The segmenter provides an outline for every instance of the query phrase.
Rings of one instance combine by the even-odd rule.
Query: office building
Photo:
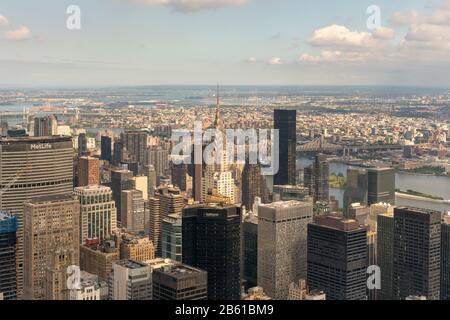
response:
[[[118,140],[113,143],[113,164],[117,166],[120,165],[121,161],[124,160],[124,146],[122,141],[120,140]]]
[[[274,185],[296,185],[296,110],[274,110],[274,129],[279,131],[279,169],[274,178]]]
[[[70,137],[0,137],[0,179],[3,193],[0,199],[0,208],[16,216],[18,225],[17,238],[17,250],[16,254],[17,264],[17,282],[18,297],[20,298],[23,292],[23,203],[35,197],[50,195],[66,194],[73,192],[73,145]]]
[[[327,156],[322,154],[319,154],[315,156],[314,164],[309,167],[306,167],[304,171],[304,182],[305,186],[309,191],[310,196],[312,196],[314,203],[318,201],[327,203],[329,200],[329,166]]]
[[[208,272],[208,300],[239,300],[241,289],[240,256],[241,247],[240,240],[241,208],[237,206],[218,206],[199,205],[197,206],[191,206],[183,209],[182,234],[183,234],[182,245],[183,263],[199,268]]]
[[[307,284],[310,290],[323,290],[326,295],[327,300],[366,300],[367,241],[367,230],[356,221],[333,216],[326,216],[324,217],[316,217],[314,222],[308,225],[308,248],[307,253],[308,257]]]
[[[359,203],[363,205],[367,205],[368,201],[368,175],[366,170],[362,169],[355,169],[349,168],[347,171],[347,184],[344,193],[343,203],[344,215],[346,214],[350,205],[354,203]]]
[[[58,125],[56,117],[53,115],[49,115],[47,116],[39,117],[35,117],[34,120],[34,135],[35,137],[42,136],[50,136],[57,135]]]
[[[265,176],[262,175],[261,166],[260,164],[251,164],[247,161],[244,167],[242,174],[242,199],[241,203],[246,209],[251,210],[256,197],[261,198],[263,203],[268,202],[269,195],[269,191],[266,185],[266,181]]]
[[[182,219],[181,215],[177,214],[169,214],[162,222],[162,257],[170,259],[175,261],[182,262]]]
[[[294,200],[299,201],[312,202],[312,198],[310,198],[309,194],[309,190],[303,186],[299,185],[273,185],[273,202],[283,201],[287,201]]]
[[[393,297],[396,299],[404,299],[410,295],[425,296],[429,300],[436,300],[440,299],[440,271],[441,237],[441,216],[440,212],[408,207],[398,207],[394,209],[394,229],[393,272]]]
[[[155,259],[155,249],[153,244],[151,240],[146,237],[141,237],[128,234],[122,234],[120,244],[120,259],[123,260],[145,261]]]
[[[164,259],[164,263],[160,263],[158,267],[153,267],[153,300],[207,300],[207,272],[203,270],[186,265],[174,260]]]
[[[124,147],[128,156],[128,159],[138,163],[139,165],[143,165],[145,157],[146,149],[148,145],[147,143],[148,133],[147,131],[139,130],[127,130],[123,135],[123,139]]]
[[[188,175],[187,170],[188,172],[187,164],[181,163],[182,164],[177,164],[171,163],[171,176],[172,184],[177,187],[179,187],[182,192],[186,192],[187,190],[187,177]]]
[[[100,184],[99,162],[99,158],[89,157],[80,157],[78,161],[78,186],[80,187],[92,185],[96,185]]]
[[[160,184],[160,176],[164,176],[168,173],[169,167],[169,150],[166,149],[160,146],[153,146],[146,149],[145,165],[151,165],[154,167],[156,174],[156,183],[158,187]]]
[[[259,287],[252,287],[247,290],[247,293],[242,295],[242,299],[240,300],[248,301],[253,300],[257,301],[272,300],[271,297],[267,296],[263,288]]]
[[[123,189],[123,185],[125,181],[131,179],[133,176],[132,172],[126,169],[112,169],[111,172],[111,187],[113,196],[113,200],[116,202],[117,214],[117,218],[118,222],[121,222],[122,212],[121,198],[122,196],[121,194]]]
[[[79,265],[79,250],[80,244],[79,235],[79,219],[80,205],[78,199],[71,194],[63,195],[49,196],[37,198],[25,202],[24,207],[24,286],[25,296],[29,299],[41,299],[62,300],[67,299],[66,283],[67,279],[67,267],[73,265]]]
[[[75,194],[77,195],[80,202],[80,241],[83,245],[87,240],[98,239],[100,242],[109,238],[117,228],[117,211],[115,203],[112,197],[112,192],[110,188],[105,186],[91,185],[89,186],[75,188]]]
[[[101,136],[101,155],[100,159],[106,161],[108,161],[110,164],[112,161],[112,141],[111,137],[107,136]]]
[[[80,247],[80,269],[92,274],[96,275],[102,280],[107,280],[109,276],[112,271],[112,266],[113,262],[120,260],[120,250],[118,246],[115,242],[111,240],[107,240],[100,242],[97,240],[88,241],[88,242]]]
[[[88,139],[85,133],[80,133],[78,137],[78,156],[80,157],[87,156],[88,154]]]
[[[392,284],[393,277],[394,245],[394,217],[393,211],[377,215],[377,260],[381,273],[381,289],[379,295],[379,300],[389,300],[393,299]]]
[[[263,287],[266,293],[272,298],[278,300],[285,300],[288,296],[289,285],[301,278],[306,278],[307,264],[306,247],[307,249],[307,226],[313,219],[313,210],[312,203],[301,202],[297,201],[286,201],[260,205],[258,209],[258,235],[257,276],[258,286]]]
[[[242,271],[243,284],[245,288],[249,288],[256,287],[258,283],[257,279],[258,255],[258,218],[253,212],[249,212],[251,213],[245,215],[242,225],[242,242],[243,246],[241,259],[242,263],[241,267]]]
[[[157,186],[156,183],[156,172],[153,166],[151,165],[149,165],[144,167],[144,174],[147,178],[147,184],[148,190],[147,195],[148,193],[148,198],[154,197],[155,195],[155,191]]]
[[[447,214],[443,217],[441,233],[441,275],[440,298],[442,300],[450,300],[450,215]]]
[[[16,235],[17,227],[17,217],[0,211],[0,291],[3,295],[3,300],[15,300],[17,296],[16,261],[16,245],[17,239]]]
[[[306,285],[306,281],[304,279],[300,279],[299,281],[294,283],[294,282],[289,285],[289,292],[287,300],[326,300],[326,295],[323,291],[319,290],[317,290],[309,291]]]
[[[392,168],[367,168],[368,176],[368,205],[370,205],[382,202],[387,203],[393,205],[395,204],[395,170]]]
[[[145,234],[146,232],[149,219],[144,207],[144,203],[143,194],[140,190],[133,189],[131,190],[123,190],[121,194],[121,227],[126,229],[127,231],[138,234]]]
[[[367,224],[370,214],[371,211],[369,206],[363,205],[360,203],[352,203],[344,213],[344,218],[356,220],[360,225],[364,225]]]
[[[152,300],[152,289],[153,285],[152,280],[152,272],[151,267],[144,263],[131,260],[120,260],[113,263],[113,272],[110,276],[109,284],[110,284],[109,296],[111,300]]]

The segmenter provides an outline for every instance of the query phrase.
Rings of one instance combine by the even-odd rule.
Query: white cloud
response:
[[[360,52],[344,52],[337,50],[335,51],[323,51],[318,55],[316,56],[308,54],[304,54],[299,57],[298,61],[302,63],[307,63],[330,62],[362,62],[366,61],[369,57],[370,53]]]
[[[254,57],[250,57],[246,59],[245,62],[250,63],[256,63],[257,61],[258,60]]]
[[[280,65],[284,64],[284,62],[281,58],[277,57],[274,57],[270,59],[268,63],[271,65]]]
[[[31,32],[29,28],[25,26],[22,26],[17,29],[3,32],[3,37],[8,40],[14,41],[25,40],[31,38]]]
[[[181,12],[194,12],[204,10],[218,9],[218,8],[230,6],[239,6],[245,4],[249,0],[124,0],[127,1],[142,4],[152,6],[166,6],[171,8],[176,11]]]
[[[3,26],[7,26],[9,23],[8,18],[2,15],[0,15],[0,27]]]
[[[389,19],[390,22],[394,24],[401,25],[409,25],[417,22],[419,18],[419,14],[417,11],[413,10],[411,11],[401,12],[397,12],[392,15]]]
[[[373,47],[381,45],[384,40],[390,40],[393,36],[393,30],[388,28],[378,28],[373,34],[366,32],[351,31],[347,27],[335,24],[314,31],[313,35],[308,41],[308,43],[314,46],[331,47],[359,47],[363,48],[368,47]]]

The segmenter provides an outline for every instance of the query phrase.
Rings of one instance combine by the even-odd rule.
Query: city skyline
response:
[[[0,66],[4,71],[0,77],[0,86],[83,86],[188,85],[214,83],[219,79],[224,85],[369,85],[450,86],[444,70],[450,65],[450,1],[378,1],[381,21],[380,28],[372,31],[366,24],[372,15],[366,11],[374,2],[349,0],[333,3],[322,0],[313,4],[290,0],[279,1],[267,0],[203,0],[186,1],[126,0],[89,2],[84,0],[76,2],[60,1],[57,5],[50,1],[42,1],[38,4],[6,0],[0,6]],[[66,28],[67,8],[76,4],[81,10],[81,30],[70,30]]]

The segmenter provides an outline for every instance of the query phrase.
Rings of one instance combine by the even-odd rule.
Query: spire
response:
[[[216,96],[217,101],[216,102],[216,110],[215,123],[214,121],[216,128],[218,124],[219,124],[220,120],[220,98],[219,83],[217,83]]]

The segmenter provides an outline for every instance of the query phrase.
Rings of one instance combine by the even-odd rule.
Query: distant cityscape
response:
[[[4,89],[0,91],[0,300],[450,300],[450,94],[450,90],[442,88],[374,87],[335,87],[217,86],[213,85],[97,88],[32,88]],[[237,157],[219,138],[227,129],[272,130],[278,134],[263,145],[270,150],[278,150],[274,159],[279,165],[274,175],[263,174],[269,165],[260,159],[257,163],[231,161]],[[180,161],[180,155],[174,153],[174,133],[184,130],[194,137],[194,123],[200,121],[203,129],[216,130],[211,140],[217,163]],[[201,155],[208,153],[205,140],[199,147]],[[244,138],[245,150],[250,151],[253,141]]]

